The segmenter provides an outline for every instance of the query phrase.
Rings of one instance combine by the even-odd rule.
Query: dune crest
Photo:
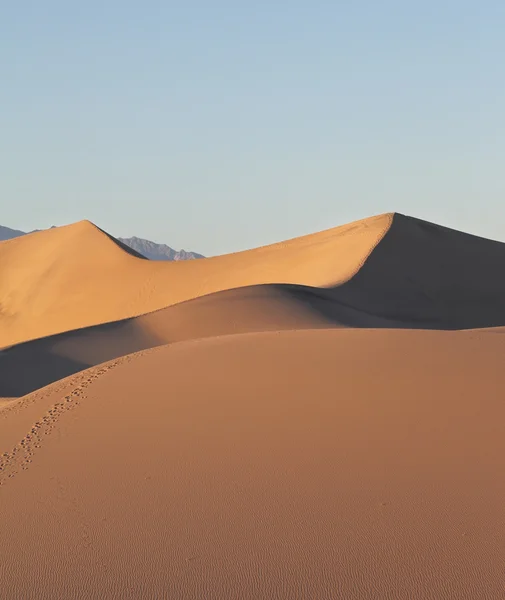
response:
[[[5,296],[0,321],[4,351],[0,353],[0,396],[20,396],[84,369],[133,352],[188,339],[261,331],[339,327],[430,329],[474,329],[505,325],[505,282],[495,275],[505,269],[505,245],[398,214],[381,216],[263,248],[190,263],[172,264],[150,262],[88,221],[19,238],[4,246],[3,288],[13,290]],[[9,333],[30,340],[7,349]],[[247,284],[260,279],[290,283]],[[144,310],[158,303],[164,306],[150,313]],[[18,305],[19,314],[10,312],[8,307]],[[207,290],[216,288],[223,290],[208,294]],[[138,316],[117,318],[132,312]],[[39,336],[48,331],[57,333]]]
[[[337,289],[338,300],[360,312],[367,312],[384,319],[401,328],[460,329],[505,326],[505,281],[501,274],[505,269],[505,244],[454,230],[431,223],[396,213],[390,228],[364,265],[354,276]]]
[[[71,330],[135,316],[207,294],[228,289],[260,284],[281,283],[323,287],[338,285],[355,274],[391,225],[392,215],[387,214],[258,249],[196,261],[165,263],[143,260],[122,249],[119,242],[88,221],[34,233],[0,243],[0,347]]]

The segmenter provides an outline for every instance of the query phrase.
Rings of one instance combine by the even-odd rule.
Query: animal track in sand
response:
[[[87,397],[84,392],[88,386],[112,369],[123,363],[132,361],[137,355],[128,355],[89,370],[72,380],[78,384],[71,391],[50,407],[42,417],[34,423],[29,431],[17,445],[8,452],[4,452],[0,457],[0,486],[4,485],[22,471],[26,471],[29,467],[37,450],[43,445],[45,437],[50,435],[54,429],[60,417],[65,413],[76,408],[80,404],[81,400]]]

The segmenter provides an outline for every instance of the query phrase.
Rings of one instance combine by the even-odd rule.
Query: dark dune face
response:
[[[380,318],[387,322],[386,327],[436,329],[462,329],[488,327],[505,325],[505,279],[501,276],[505,269],[505,244],[474,236],[396,213],[392,225],[364,265],[350,281],[335,289],[335,299],[352,310],[375,317],[380,328]],[[352,326],[360,326],[355,320]]]

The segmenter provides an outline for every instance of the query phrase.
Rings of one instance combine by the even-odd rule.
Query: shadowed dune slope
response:
[[[38,232],[0,243],[0,347],[66,331],[136,316],[174,304],[214,292],[251,285],[278,283],[323,287],[338,285],[353,276],[391,225],[392,215],[387,214],[262,248],[213,258],[170,263],[142,260],[121,248],[115,240],[87,221],[68,226]]]
[[[501,276],[505,269],[505,244],[470,235],[399,214],[394,214],[392,226],[363,266],[354,277],[336,290],[337,300],[361,313],[366,312],[385,319],[394,327],[441,329],[463,329],[505,325],[505,279]]]
[[[232,334],[276,330],[323,328],[344,326],[363,327],[392,327],[395,323],[364,313],[360,313],[338,303],[335,289],[311,288],[300,286],[274,284],[240,288],[215,293],[175,305],[138,317],[71,331],[19,344],[0,352],[0,396],[21,396],[84,369],[121,356],[160,345],[184,340]]]
[[[246,600],[303,598],[365,600],[396,597],[417,600],[502,599],[505,568],[505,479],[497,475],[505,471],[504,334],[487,331],[462,332],[336,329],[238,335],[178,343],[120,359],[79,374],[23,398],[0,411],[1,499],[0,558],[3,599],[89,598],[120,599],[152,598],[224,600],[239,598]]]

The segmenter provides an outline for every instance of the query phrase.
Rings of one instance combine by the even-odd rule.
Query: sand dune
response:
[[[424,600],[503,598],[505,563],[505,482],[505,406],[503,402],[505,339],[504,333],[336,329],[238,335],[179,343],[116,360],[27,396],[0,413],[1,495],[0,563],[3,597],[45,600],[55,598],[286,599],[290,598],[349,599],[404,598]]]
[[[34,340],[42,330],[65,331],[12,347],[0,353],[0,396],[19,396],[91,366],[130,353],[172,342],[233,333],[338,326],[377,328],[413,328],[446,329],[475,328],[505,324],[505,284],[497,275],[505,266],[505,245],[395,214],[393,220],[387,215],[265,248],[181,265],[161,264],[139,259],[135,252],[88,223],[42,232],[9,243],[7,255],[27,264],[26,239],[38,261],[24,270],[19,265],[14,280],[3,277],[4,283],[26,291],[22,294],[6,296],[0,322],[8,330],[1,339],[8,342],[10,333]],[[104,318],[151,307],[154,302],[169,305],[152,313],[105,323]],[[319,288],[290,283],[249,286],[245,283],[263,279],[318,282]],[[205,290],[228,286],[236,288],[202,296]],[[172,305],[175,299],[191,295],[197,298]],[[18,304],[18,316],[9,312],[9,307]],[[79,329],[66,330],[72,325]]]
[[[363,266],[352,279],[338,289],[338,299],[360,312],[368,312],[396,323],[396,327],[406,327],[444,329],[462,329],[505,325],[505,281],[501,274],[505,269],[505,244],[466,234],[417,219],[395,214],[392,226]]]
[[[396,322],[357,311],[338,302],[338,288],[328,289],[278,284],[239,288],[215,293],[165,308],[142,316],[67,332],[19,344],[0,352],[0,395],[21,396],[84,369],[127,354],[161,345],[185,340],[239,333],[279,330],[324,328],[345,326],[362,327],[394,327]]]
[[[505,481],[505,405],[503,401],[505,341],[505,245],[397,214],[383,215],[302,238],[241,253],[181,263],[148,262],[88,221],[0,242],[0,574],[2,600],[167,598],[171,599],[379,599],[446,600],[503,599],[505,586]]]
[[[125,251],[112,238],[87,221],[39,232],[0,243],[0,347],[79,328],[131,317],[217,291],[258,284],[283,283],[322,287],[337,285],[350,278],[360,267],[391,224],[392,215],[383,215],[319,233],[250,251],[195,261],[168,263],[142,260]]]
[[[249,251],[202,260],[174,263],[161,263],[139,259],[133,251],[88,222],[44,231],[0,243],[0,346],[6,346],[58,333],[132,317],[215,292],[241,287],[266,284],[288,284],[334,290],[331,299],[338,305],[344,323],[351,326],[450,329],[476,328],[505,325],[505,284],[498,275],[505,267],[505,244],[479,238],[398,214],[387,214],[308,236]]]

